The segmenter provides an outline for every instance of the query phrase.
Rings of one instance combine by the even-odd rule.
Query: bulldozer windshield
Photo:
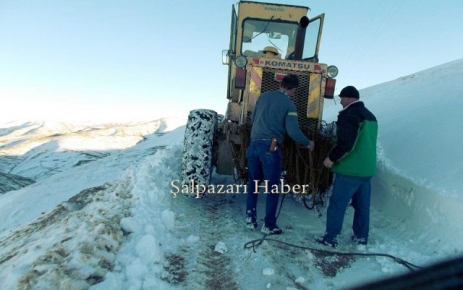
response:
[[[277,49],[279,54],[275,57],[285,59],[290,59],[295,47],[296,36],[298,28],[298,23],[272,20],[252,19],[245,19],[243,27],[243,36],[241,42],[241,51],[243,55],[251,57],[261,57],[265,56],[263,51],[266,46],[271,46]],[[319,33],[318,33],[320,25],[316,23],[311,24],[307,29],[304,45],[303,59],[308,59],[314,57],[316,54],[316,45],[318,41]]]
[[[263,49],[268,46],[272,46],[276,48],[282,58],[286,57],[290,41],[295,42],[295,32],[297,29],[297,23],[279,22],[271,22],[263,20],[245,20],[243,28],[243,34],[241,50],[245,56],[259,57],[264,56]]]

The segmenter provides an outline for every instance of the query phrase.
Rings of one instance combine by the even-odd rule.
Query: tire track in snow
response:
[[[210,289],[238,289],[238,285],[235,281],[235,277],[233,269],[232,258],[231,252],[229,252],[222,254],[214,250],[213,248],[216,242],[223,241],[229,238],[230,235],[233,235],[233,231],[224,231],[228,224],[233,221],[232,216],[235,216],[230,211],[231,207],[227,198],[219,195],[212,195],[204,205],[205,210],[212,225],[218,230],[213,232],[210,231],[210,240],[209,249],[205,252],[205,256],[209,259],[206,262],[213,266],[208,268],[208,274],[212,279],[207,282]],[[208,227],[205,223],[204,227]]]
[[[224,229],[228,227],[230,222],[229,216],[231,215],[230,210],[229,200],[226,196],[211,194],[201,200],[191,200],[197,208],[192,210],[198,213],[193,222],[199,225],[198,232],[201,236],[200,241],[195,249],[196,253],[191,256],[190,264],[192,269],[189,275],[188,285],[192,285],[194,289],[206,289],[210,290],[229,289],[241,289],[235,280],[233,259],[230,252],[220,253],[215,251],[215,247],[218,242],[222,242],[229,239],[230,232]]]

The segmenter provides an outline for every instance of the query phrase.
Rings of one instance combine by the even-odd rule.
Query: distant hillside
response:
[[[4,173],[0,172],[0,194],[3,194],[10,191],[19,189],[27,186],[36,182],[32,179],[27,178],[17,175]]]

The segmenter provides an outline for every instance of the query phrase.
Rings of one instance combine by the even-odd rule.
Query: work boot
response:
[[[338,244],[336,240],[330,241],[327,240],[325,236],[321,237],[323,238],[318,238],[314,239],[317,240],[315,241],[325,246],[330,246],[334,248],[336,248]]]
[[[358,238],[354,235],[352,235],[351,238],[351,240],[359,245],[367,245],[367,240],[364,238]]]
[[[258,225],[256,219],[256,212],[254,211],[249,210],[245,213],[247,214],[246,221],[246,227],[249,229],[253,230],[257,229]]]
[[[263,225],[262,229],[261,230],[262,233],[268,235],[278,235],[283,233],[283,231],[277,226],[276,226],[272,228],[266,227],[268,226]]]
[[[246,227],[249,229],[253,230],[257,229],[258,225],[257,221],[251,217],[247,217],[246,220]]]

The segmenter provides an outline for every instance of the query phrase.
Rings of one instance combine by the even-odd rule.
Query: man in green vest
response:
[[[371,185],[370,181],[376,172],[376,149],[378,129],[378,124],[375,116],[365,107],[363,102],[359,100],[360,96],[358,90],[352,86],[347,86],[341,90],[340,97],[343,108],[339,113],[336,125],[336,145],[324,161],[324,165],[336,174],[327,212],[326,231],[324,237],[315,240],[324,245],[337,246],[337,236],[341,233],[345,212],[350,200],[355,211],[353,221],[353,233],[352,240],[359,244],[366,245],[368,241],[370,212]]]

